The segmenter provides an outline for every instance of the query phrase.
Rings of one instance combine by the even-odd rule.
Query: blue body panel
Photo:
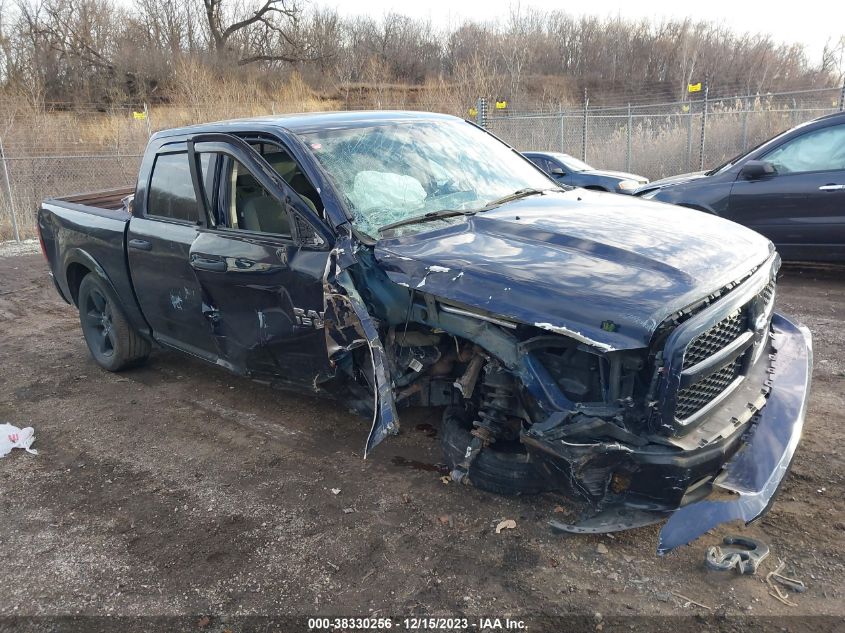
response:
[[[579,338],[607,351],[647,346],[656,328],[666,317],[732,282],[764,262],[772,253],[768,240],[751,231],[713,216],[605,193],[572,191],[530,197],[472,217],[445,229],[380,241],[376,246],[376,258],[395,282],[500,316]],[[608,319],[618,326],[611,332],[601,327]]]

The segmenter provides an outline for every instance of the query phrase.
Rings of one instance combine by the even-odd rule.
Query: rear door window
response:
[[[197,201],[189,165],[188,154],[183,152],[158,155],[156,158],[150,182],[147,204],[146,215],[183,222],[196,223],[198,219],[198,212]]]

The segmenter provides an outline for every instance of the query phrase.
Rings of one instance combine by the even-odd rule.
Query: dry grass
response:
[[[425,85],[412,87],[381,82],[347,85],[331,94],[318,94],[295,73],[278,83],[215,76],[206,66],[183,61],[177,68],[179,92],[171,97],[168,105],[153,106],[146,121],[132,116],[144,106],[114,108],[92,107],[68,111],[36,105],[31,94],[0,96],[0,130],[12,187],[12,198],[23,238],[34,235],[35,212],[44,198],[135,183],[137,167],[151,131],[217,120],[282,113],[350,109],[394,108],[438,111],[464,116],[475,101],[474,95],[485,94],[491,77],[487,70],[470,64],[456,71],[454,80],[431,79]],[[697,111],[691,115],[671,105],[662,111],[655,109],[632,119],[630,170],[653,179],[699,168],[701,117]],[[760,100],[752,104],[736,103],[714,104],[708,117],[704,163],[709,168],[785,129],[826,112],[817,105],[785,111],[783,106]],[[562,118],[556,113],[532,117],[492,118],[490,130],[520,150],[561,150],[580,157],[582,151],[583,117],[575,106]],[[625,111],[591,113],[587,128],[587,160],[599,168],[628,169],[628,119]],[[11,209],[8,191],[0,173],[0,240],[12,237]]]

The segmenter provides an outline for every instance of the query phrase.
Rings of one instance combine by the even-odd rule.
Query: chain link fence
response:
[[[844,110],[845,87],[776,94],[693,99],[674,103],[626,105],[615,107],[590,107],[589,102],[578,108],[513,112],[494,110],[483,121],[486,128],[521,151],[556,151],[576,156],[599,168],[629,171],[654,179],[713,167],[802,122],[830,113]]]
[[[670,103],[595,107],[590,105],[518,111],[490,110],[480,101],[484,126],[518,150],[559,151],[577,156],[601,168],[636,172],[652,179],[712,167],[794,125],[843,108],[844,89],[826,89],[776,94],[699,99]],[[42,199],[134,184],[147,140],[152,131],[207,121],[271,114],[285,110],[280,104],[196,104],[147,108],[144,104],[115,108],[54,104],[47,108],[33,108],[14,102],[0,101],[0,240],[34,237],[36,212]]]
[[[120,187],[130,187],[135,184],[141,159],[147,142],[153,131],[208,121],[271,114],[275,111],[275,104],[222,104],[148,107],[144,103],[117,108],[63,104],[51,104],[45,108],[33,108],[18,102],[0,100],[0,240],[34,237],[37,208],[44,199]]]

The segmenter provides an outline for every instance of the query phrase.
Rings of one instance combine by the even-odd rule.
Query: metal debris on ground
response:
[[[685,602],[682,606],[687,607],[690,605],[694,605],[703,608],[707,610],[711,610],[711,607],[708,606],[694,600],[675,591],[671,591],[670,593],[677,598]]]
[[[517,525],[514,519],[507,519],[498,523],[494,531],[498,534],[502,532],[502,530],[509,529],[515,529]]]
[[[784,569],[785,563],[779,560],[779,564],[777,568],[766,575],[765,581],[770,589],[769,594],[780,602],[788,606],[797,606],[797,604],[789,600],[789,595],[782,590],[772,581],[774,580],[791,588],[795,591],[800,593],[806,590],[806,587],[802,581],[782,575],[780,572]]]
[[[769,554],[769,546],[757,540],[748,537],[728,536],[723,539],[723,546],[710,546],[705,553],[705,563],[708,568],[719,571],[728,571],[735,568],[740,574],[755,574],[760,564]]]
[[[37,456],[37,450],[31,448],[32,443],[35,441],[35,433],[33,427],[26,427],[22,429],[8,423],[0,424],[0,458],[11,452],[12,448],[22,448],[27,452]]]

